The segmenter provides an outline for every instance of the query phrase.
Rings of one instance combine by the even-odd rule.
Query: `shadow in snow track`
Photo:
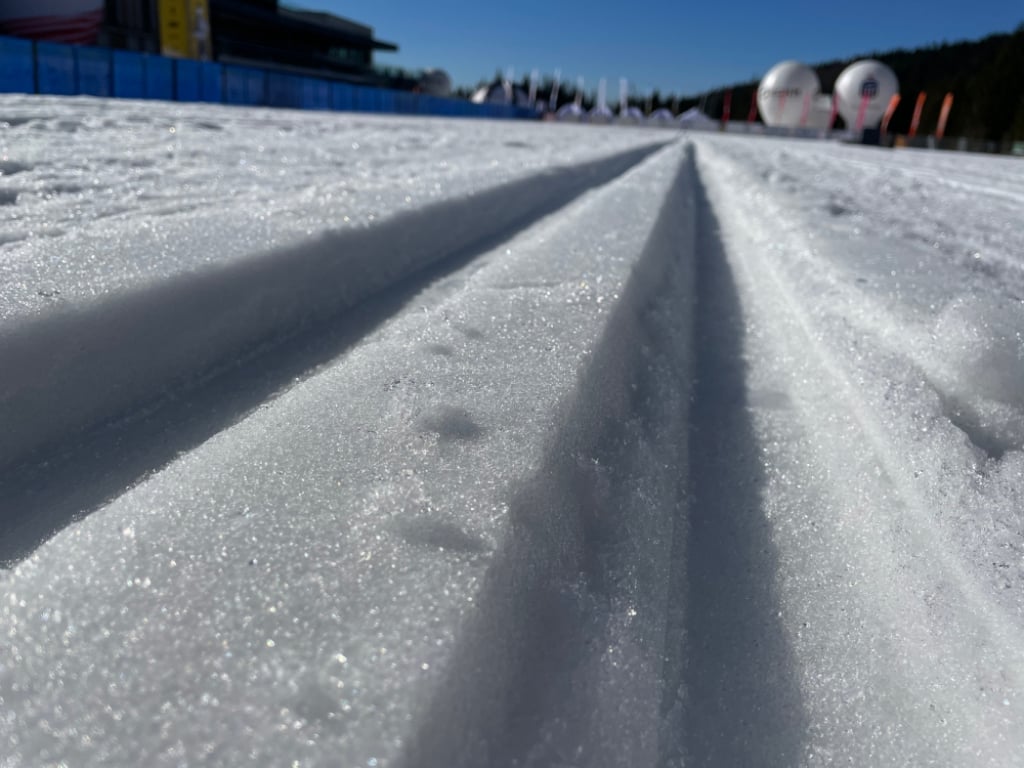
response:
[[[719,224],[702,188],[698,187],[696,370],[695,398],[691,409],[690,466],[690,526],[687,554],[686,642],[681,738],[685,764],[711,768],[753,767],[788,768],[800,762],[807,724],[792,653],[782,624],[776,587],[777,557],[762,504],[763,470],[746,394],[747,370],[743,355],[744,316],[727,259],[719,237]]]
[[[686,414],[689,407],[692,313],[693,155],[685,158],[646,244],[573,393],[564,402],[538,472],[515,489],[509,504],[509,529],[492,562],[442,678],[428,697],[398,764],[407,767],[510,767],[655,765],[657,761],[666,668],[676,666],[680,645],[666,646],[668,616],[676,602],[670,592],[676,536],[685,523]]]
[[[83,431],[68,426],[46,445],[0,471],[0,565],[12,565],[59,530],[124,492],[146,475],[245,417],[261,404],[354,345],[400,311],[422,291],[593,188],[609,183],[666,145],[657,143],[572,168],[564,168],[479,194],[468,201],[422,209],[393,224],[357,232],[331,234],[305,246],[226,268],[213,284],[181,285],[155,289],[152,296],[133,296],[101,317],[84,317],[73,327],[131,328],[133,321],[152,316],[169,319],[148,332],[174,336],[173,318],[189,319],[202,335],[202,314],[188,311],[195,294],[215,308],[257,295],[264,289],[301,296],[304,290],[319,296],[345,281],[344,262],[332,257],[350,250],[355,255],[350,282],[362,280],[381,255],[405,248],[416,250],[428,265],[404,277],[375,287],[366,281],[367,292],[353,303],[327,295],[291,318],[289,311],[268,314],[285,318],[262,335],[225,351],[225,357],[176,380],[158,382],[147,398],[126,400]],[[423,232],[468,231],[460,246],[433,256]],[[57,323],[26,342],[29,356],[32,344],[62,337],[62,327]],[[143,332],[140,343],[158,360],[160,346]],[[112,374],[121,350],[115,346],[109,352]],[[104,369],[97,363],[87,375],[100,380]],[[61,391],[33,395],[62,401]],[[68,396],[73,396],[77,384],[71,378]],[[483,211],[482,222],[465,224]],[[446,237],[448,242],[458,242],[458,234]],[[172,346],[186,344],[175,336]]]

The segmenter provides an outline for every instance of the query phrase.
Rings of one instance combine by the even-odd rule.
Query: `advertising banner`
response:
[[[207,61],[212,58],[208,0],[158,0],[161,54],[165,56]]]

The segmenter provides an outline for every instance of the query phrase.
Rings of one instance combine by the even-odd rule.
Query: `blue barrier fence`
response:
[[[527,118],[534,116],[530,110],[506,105],[480,104],[403,91],[356,85],[330,80],[250,67],[180,59],[106,48],[67,45],[0,36],[0,92],[64,95],[85,95],[321,110],[335,110],[462,117]]]

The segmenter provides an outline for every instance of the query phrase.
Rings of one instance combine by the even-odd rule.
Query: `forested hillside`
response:
[[[891,121],[890,132],[903,133],[908,131],[917,94],[924,91],[927,95],[921,122],[921,132],[931,132],[936,124],[943,96],[950,91],[954,94],[954,104],[949,119],[946,135],[1001,142],[1024,139],[1024,23],[1012,33],[992,35],[977,41],[948,43],[912,50],[897,50],[812,65],[819,75],[824,93],[831,93],[836,79],[843,69],[858,58],[876,58],[893,68],[899,80],[902,99]],[[705,112],[718,118],[722,112],[724,94],[727,87],[679,101],[683,107],[704,102]],[[733,119],[743,119],[758,82],[753,81],[733,86]]]
[[[1014,32],[991,35],[980,40],[940,44],[912,50],[901,49],[887,52],[868,52],[864,55],[812,65],[819,75],[823,93],[831,93],[836,79],[845,67],[860,58],[876,58],[892,67],[899,80],[902,99],[890,124],[890,132],[904,133],[908,131],[917,94],[923,91],[927,94],[920,127],[922,133],[933,132],[943,97],[948,92],[954,93],[954,103],[946,131],[946,135],[1004,143],[1024,140],[1024,26],[1023,22]],[[758,85],[757,79],[689,96],[659,93],[635,95],[629,101],[643,109],[671,108],[676,113],[698,104],[710,117],[722,117],[725,92],[733,91],[731,114],[733,120],[745,120]],[[557,101],[559,105],[572,101],[577,93],[572,82],[562,82]],[[554,82],[548,77],[539,85],[538,99],[548,100]],[[617,100],[616,84],[609,82],[608,100],[614,105]],[[595,101],[592,91],[583,98],[584,107],[591,107]],[[524,76],[521,85],[527,91],[529,79]],[[471,89],[462,89],[467,97]]]

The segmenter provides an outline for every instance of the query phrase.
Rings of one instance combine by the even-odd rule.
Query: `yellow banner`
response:
[[[161,52],[164,56],[177,57],[186,57],[189,52],[190,33],[187,23],[188,0],[159,0],[158,8],[160,27],[160,40]]]
[[[208,60],[212,58],[212,52],[208,5],[206,0],[159,0],[158,9],[159,13],[161,54],[172,57]]]

